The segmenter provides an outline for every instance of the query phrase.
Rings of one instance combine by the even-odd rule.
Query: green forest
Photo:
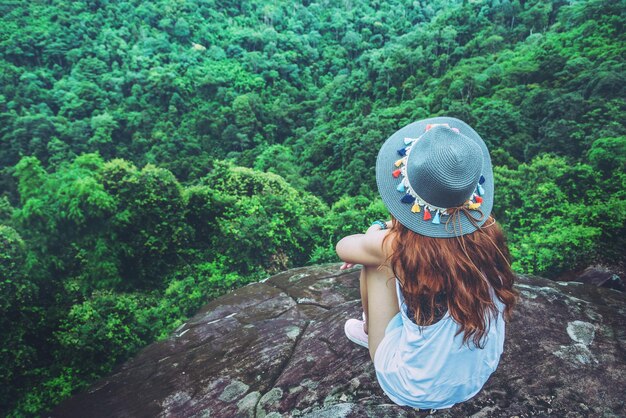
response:
[[[389,217],[377,195],[374,167],[379,146],[395,131],[411,121],[439,115],[458,117],[474,127],[491,149],[496,185],[494,215],[506,232],[517,273],[556,278],[598,263],[624,269],[626,246],[626,140],[625,1],[599,0],[387,0],[298,1],[224,0],[30,1],[4,0],[0,8],[0,416],[38,416],[103,375],[153,341],[165,338],[211,298],[290,267],[337,261],[333,245],[345,234],[361,232],[375,219]]]

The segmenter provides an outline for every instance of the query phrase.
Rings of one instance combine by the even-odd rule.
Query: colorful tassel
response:
[[[415,197],[414,197],[409,194],[405,194],[401,200],[402,203],[412,203],[415,201]]]
[[[393,164],[397,167],[400,167],[402,165],[403,161],[403,159],[399,159]]]
[[[479,196],[483,196],[485,192],[484,193],[484,188],[479,184],[477,187],[477,191]]]
[[[426,127],[425,131],[428,131],[433,128],[437,126],[442,126],[446,127],[450,129],[450,128],[449,124],[445,123],[443,124],[427,124]]]
[[[432,221],[433,224],[440,224],[440,213],[437,211]]]
[[[397,152],[400,156],[406,156],[406,148],[400,148],[402,149],[398,149]]]
[[[406,137],[404,139],[404,143],[408,145],[409,144],[410,144],[416,140],[414,138],[410,138]]]
[[[398,184],[397,189],[399,192],[405,192],[405,187],[404,182],[401,182],[402,183]]]
[[[431,215],[428,209],[425,206],[424,211],[424,215],[423,220],[429,220],[431,219]]]
[[[479,180],[479,184],[481,184],[482,185],[485,181],[485,179],[483,175],[482,174]]]
[[[460,134],[460,132],[458,128],[451,128],[452,131],[458,134]]]
[[[401,171],[402,170],[398,169],[394,171],[393,172],[392,174],[394,178],[398,178],[400,176],[401,172]]]
[[[419,213],[421,210],[420,205],[418,203],[414,203],[411,209],[412,212],[415,213]]]
[[[475,199],[474,199],[477,203],[481,203],[483,202],[483,198],[479,196],[475,196]]]
[[[470,203],[468,206],[468,207],[470,210],[474,210],[478,209],[481,205],[481,203]]]

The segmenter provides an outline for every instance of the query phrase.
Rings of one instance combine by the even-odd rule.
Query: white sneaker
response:
[[[364,321],[359,320],[351,318],[346,321],[344,326],[344,330],[346,335],[349,340],[363,347],[368,348],[368,336],[364,330]]]

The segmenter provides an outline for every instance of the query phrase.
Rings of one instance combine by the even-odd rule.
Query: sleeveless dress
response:
[[[474,396],[480,390],[497,366],[503,349],[505,334],[505,324],[502,314],[504,306],[492,291],[492,296],[498,310],[498,315],[491,318],[490,326],[482,349],[478,348],[471,342],[463,344],[461,334],[455,336],[459,326],[447,312],[438,322],[429,326],[417,326],[407,315],[407,308],[397,279],[396,288],[398,297],[400,312],[394,316],[387,326],[384,337],[375,353],[374,364],[379,384],[388,397],[396,404],[423,409],[438,409],[449,408]]]

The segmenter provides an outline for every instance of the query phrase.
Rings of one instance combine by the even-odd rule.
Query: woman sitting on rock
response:
[[[439,117],[413,123],[399,130],[384,143],[378,154],[376,169],[378,190],[392,217],[391,222],[376,221],[365,233],[345,237],[336,246],[337,253],[344,262],[343,269],[362,263],[360,282],[364,321],[350,318],[345,325],[345,333],[350,340],[369,349],[380,386],[395,404],[432,409],[447,408],[475,396],[498,365],[505,337],[505,318],[509,318],[516,299],[513,287],[514,277],[509,264],[509,253],[500,227],[491,216],[494,194],[493,172],[489,153],[484,142],[472,128],[456,118]]]

